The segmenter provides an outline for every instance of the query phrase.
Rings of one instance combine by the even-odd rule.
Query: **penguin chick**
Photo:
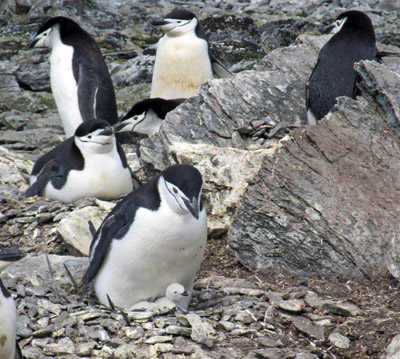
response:
[[[314,124],[325,116],[334,105],[337,97],[342,96],[355,97],[357,92],[356,81],[357,74],[354,68],[354,63],[363,60],[370,60],[379,59],[384,56],[400,55],[386,52],[379,52],[376,46],[375,39],[375,34],[371,20],[366,14],[360,11],[352,10],[343,13],[338,16],[334,25],[334,32],[336,32],[322,48],[319,53],[317,61],[308,81],[306,91],[306,105],[308,121],[309,124]]]
[[[98,120],[84,121],[76,131],[74,136],[66,140],[44,155],[35,163],[30,178],[30,185],[25,194],[25,198],[37,195],[65,202],[72,202],[85,197],[95,197],[105,200],[116,199],[131,192],[134,187],[132,175],[122,148],[116,140],[113,129],[107,122]],[[135,179],[135,187],[139,186],[139,182]]]
[[[162,122],[165,118],[166,114],[174,109],[183,102],[186,100],[184,98],[178,99],[170,99],[170,100],[159,98],[148,98],[136,103],[130,110],[118,123],[113,126],[116,132],[120,132],[131,131],[151,136],[158,132]]]
[[[0,358],[5,359],[23,359],[22,354],[16,340],[16,330],[17,310],[13,299],[1,280],[0,277]],[[24,257],[25,254],[17,248],[8,248],[0,246],[0,272],[13,262]]]
[[[158,298],[155,302],[142,301],[132,306],[129,310],[138,310],[155,311],[159,313],[162,313],[170,311],[175,308],[185,311],[184,307],[186,304],[188,294],[184,287],[179,283],[171,283],[167,288],[165,293],[165,297]]]
[[[175,9],[159,20],[153,21],[153,25],[160,27],[165,34],[158,42],[152,82],[151,93],[150,97],[159,97],[167,99],[178,98],[185,98],[196,96],[201,84],[205,83],[208,79],[212,79],[215,75],[222,78],[231,77],[232,73],[217,60],[213,55],[210,48],[207,36],[196,15],[189,11],[181,9]]]
[[[94,39],[74,21],[65,17],[54,17],[44,23],[30,41],[27,47],[46,47],[51,49],[50,64],[50,72],[51,88],[64,129],[67,138],[73,136],[76,129],[82,122],[94,119],[106,119],[111,124],[117,123],[118,119],[116,100],[113,84],[106,64],[99,47]]]
[[[180,164],[171,166],[120,201],[107,216],[93,238],[90,250],[90,264],[83,278],[83,283],[94,281],[94,288],[99,301],[107,306],[109,296],[115,305],[128,309],[140,301],[152,301],[165,295],[167,286],[175,282],[181,283],[188,290],[188,296],[180,305],[187,309],[191,296],[194,278],[204,255],[207,238],[207,220],[206,213],[201,203],[202,176],[194,166]]]

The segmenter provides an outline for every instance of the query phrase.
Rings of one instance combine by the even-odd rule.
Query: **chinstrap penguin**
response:
[[[196,15],[189,11],[181,9],[176,9],[166,15],[162,19],[151,22],[155,26],[159,26],[165,34],[159,41],[157,45],[156,57],[153,74],[152,81],[151,93],[150,97],[159,97],[167,99],[180,98],[185,98],[196,96],[201,84],[215,77],[231,77],[232,73],[217,60],[212,53],[208,41],[207,36]]]
[[[72,202],[85,197],[95,197],[105,200],[116,199],[129,193],[141,184],[136,178],[132,178],[132,174],[128,166],[125,154],[115,137],[113,128],[106,121],[93,120],[83,122],[77,129],[74,136],[66,140],[38,159],[33,168],[30,178],[30,185],[24,196],[29,197],[37,195],[65,202]]]
[[[384,56],[399,55],[391,53],[379,52],[376,46],[375,38],[375,34],[371,20],[366,14],[360,11],[352,10],[343,13],[338,16],[334,24],[334,34],[326,44],[321,49],[318,56],[317,62],[311,74],[307,84],[306,95],[306,104],[308,123],[314,124],[326,115],[334,105],[337,97],[342,96],[355,97],[357,92],[356,81],[357,74],[354,68],[354,63],[364,60],[368,60],[379,59]]]
[[[42,25],[29,43],[28,47],[46,47],[51,49],[50,66],[51,89],[58,109],[67,138],[73,136],[76,129],[83,121],[94,119],[106,119],[111,125],[118,121],[117,107],[113,84],[106,64],[99,47],[94,39],[74,21],[65,17],[54,17]]]
[[[180,283],[186,290],[188,294],[180,305],[186,310],[191,297],[194,278],[204,255],[207,238],[207,216],[201,202],[202,180],[200,172],[193,166],[180,164],[171,166],[120,201],[104,220],[94,237],[90,249],[90,264],[83,278],[84,284],[94,281],[94,288],[98,299],[103,305],[108,305],[108,296],[115,305],[128,309],[140,301],[152,301],[165,295],[167,287],[174,282]]]
[[[23,359],[22,355],[16,339],[16,330],[17,310],[13,299],[1,280],[0,277],[0,359]],[[13,262],[18,260],[24,257],[24,253],[16,248],[6,248],[0,246],[0,272]]]
[[[149,98],[136,103],[130,110],[118,123],[113,126],[116,132],[120,132],[131,131],[151,136],[158,132],[162,122],[167,114],[183,102],[186,100],[183,98],[173,99]]]

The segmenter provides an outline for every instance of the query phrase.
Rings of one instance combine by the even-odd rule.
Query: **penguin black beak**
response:
[[[159,19],[152,21],[152,25],[155,26],[161,26],[169,24],[169,22],[163,19]]]
[[[189,211],[193,216],[196,220],[199,219],[199,213],[200,209],[199,208],[199,204],[197,198],[193,197],[191,201],[187,200],[188,199],[183,198],[183,200],[186,206]]]
[[[118,132],[125,127],[126,123],[125,125],[123,122],[119,122],[113,125],[113,127],[114,131],[117,132]]]
[[[36,38],[36,36],[35,36],[31,38],[28,43],[27,47],[29,48],[33,48],[39,40],[40,39]]]
[[[187,296],[190,295],[186,292],[188,291],[183,291],[185,292],[181,293],[182,296]]]
[[[331,24],[327,26],[323,29],[323,33],[326,34],[332,33],[330,32],[336,27],[334,23],[332,24]]]
[[[98,135],[109,136],[110,136],[114,134],[114,128],[110,126],[108,126]]]

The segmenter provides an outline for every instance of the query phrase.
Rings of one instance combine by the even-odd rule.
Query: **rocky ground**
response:
[[[22,350],[26,358],[204,358],[294,358],[301,359],[324,358],[398,358],[400,306],[398,281],[389,276],[377,282],[362,282],[317,278],[317,272],[297,277],[268,272],[250,272],[239,263],[228,249],[224,231],[213,231],[210,235],[206,254],[196,281],[195,290],[189,312],[126,312],[97,305],[91,291],[80,301],[81,288],[79,281],[87,265],[81,246],[68,241],[59,225],[75,211],[88,209],[96,211],[96,227],[110,205],[86,198],[71,205],[43,199],[21,199],[33,160],[63,139],[62,129],[49,86],[47,50],[28,50],[24,47],[43,16],[63,15],[72,17],[97,38],[113,76],[120,114],[126,112],[131,105],[148,94],[156,42],[160,34],[149,26],[150,18],[167,12],[176,6],[184,6],[197,13],[203,21],[217,55],[235,72],[253,69],[269,51],[293,44],[299,34],[319,35],[335,16],[347,8],[358,8],[368,12],[375,26],[378,42],[400,46],[398,4],[392,1],[240,1],[167,1],[85,2],[12,0],[0,2],[0,112],[0,192],[0,245],[21,247],[27,254],[26,258],[8,268],[1,277],[16,299],[19,315],[17,332]],[[275,127],[275,121],[250,122],[238,132],[248,135],[255,145],[265,144]],[[134,145],[125,147],[133,170],[145,180],[148,174],[137,159]],[[74,284],[67,274],[64,263],[78,283]]]

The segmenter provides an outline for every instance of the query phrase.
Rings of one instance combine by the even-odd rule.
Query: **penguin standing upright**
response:
[[[115,137],[113,129],[106,121],[93,120],[83,122],[77,129],[74,136],[66,140],[44,155],[35,163],[30,178],[30,186],[25,193],[26,197],[37,195],[65,202],[71,202],[86,197],[95,197],[105,200],[116,199],[131,192],[135,188],[132,179],[132,174],[126,160],[125,153]],[[135,179],[135,187],[140,186],[140,181]]]
[[[0,359],[22,359],[22,355],[16,339],[16,328],[17,312],[13,298],[4,285],[0,277]],[[25,254],[17,248],[8,248],[0,246],[0,272],[13,262],[23,258]]]
[[[186,98],[196,96],[201,84],[205,83],[208,80],[214,78],[214,74],[218,77],[231,77],[232,73],[217,60],[212,53],[207,38],[206,34],[197,17],[192,12],[181,9],[175,9],[159,20],[153,21],[152,25],[159,26],[165,34],[158,42],[152,82],[151,93],[150,97],[160,97],[165,99],[182,98]]]
[[[354,69],[354,63],[363,60],[369,60],[378,59],[381,57],[395,54],[389,53],[382,53],[377,50],[375,39],[375,34],[371,20],[366,14],[360,11],[353,10],[342,13],[338,16],[335,23],[337,32],[331,38],[321,49],[318,56],[317,63],[314,68],[307,83],[306,100],[307,115],[309,124],[316,124],[316,122],[325,116],[334,105],[337,97],[342,96],[355,97],[357,89],[356,86],[356,72]]]
[[[204,255],[207,238],[207,215],[201,203],[202,181],[201,175],[195,167],[188,165],[173,165],[121,200],[106,217],[94,236],[90,249],[90,264],[83,278],[83,283],[94,281],[94,288],[99,301],[106,306],[109,302],[108,297],[116,305],[128,309],[140,301],[153,301],[157,298],[165,296],[167,287],[174,282],[180,283],[189,294],[179,304],[186,310],[191,297],[194,278]]]
[[[54,17],[42,25],[29,43],[28,47],[47,47],[52,49],[50,59],[50,75],[52,92],[60,115],[67,138],[73,136],[76,129],[83,121],[95,119],[105,119],[112,124],[118,122],[118,115],[114,87],[106,64],[99,47],[93,38],[74,21],[65,17]]]

